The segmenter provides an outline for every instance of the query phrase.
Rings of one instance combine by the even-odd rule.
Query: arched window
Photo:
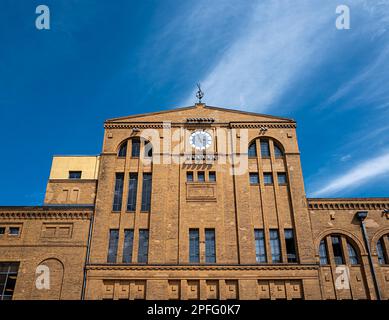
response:
[[[321,265],[325,265],[329,263],[328,260],[328,252],[327,248],[326,241],[324,238],[320,243],[319,250],[320,263]]]
[[[138,158],[140,154],[140,139],[138,138],[134,138],[132,139],[131,140],[132,144],[131,145],[131,157]]]
[[[118,157],[126,157],[127,149],[127,141],[126,141],[122,143],[119,149],[118,153]]]
[[[248,157],[256,157],[257,155],[256,146],[256,142],[254,141],[249,145],[248,152]]]
[[[320,241],[319,250],[320,265],[325,265],[330,263],[330,261],[334,262],[337,265],[341,265],[346,264],[346,254],[348,254],[348,261],[350,265],[358,265],[360,262],[360,257],[358,251],[355,246],[353,242],[349,240],[346,236],[338,234],[332,234],[327,236]],[[332,257],[328,255],[327,240],[332,248]],[[344,252],[343,248],[347,248],[347,252]]]
[[[260,142],[261,156],[263,158],[269,158],[270,156],[269,140],[262,140],[262,138]]]
[[[358,256],[355,249],[352,244],[348,241],[347,242],[348,251],[350,263],[351,265],[355,265],[359,264],[359,261]]]
[[[150,158],[152,157],[152,145],[149,141],[145,141],[144,148],[144,155],[145,157]]]
[[[278,146],[275,142],[274,144],[274,154],[276,158],[279,158],[284,156],[284,154],[282,150],[279,145]]]
[[[378,260],[380,265],[387,264],[389,263],[388,247],[389,245],[389,235],[385,235],[379,239],[377,243],[376,250],[377,250]]]

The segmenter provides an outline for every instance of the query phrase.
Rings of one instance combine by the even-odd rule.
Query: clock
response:
[[[212,142],[212,138],[210,134],[208,132],[201,130],[202,131],[197,131],[193,132],[190,136],[190,145],[198,150],[204,150],[210,146]]]

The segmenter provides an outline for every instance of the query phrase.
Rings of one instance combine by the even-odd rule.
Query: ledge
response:
[[[312,210],[383,210],[389,208],[389,198],[307,198],[308,208]]]

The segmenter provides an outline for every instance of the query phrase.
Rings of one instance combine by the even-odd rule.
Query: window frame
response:
[[[82,177],[82,171],[80,170],[69,170],[68,175],[68,179],[71,180],[80,180]],[[73,174],[77,174],[77,177],[72,177],[72,175],[75,175]]]

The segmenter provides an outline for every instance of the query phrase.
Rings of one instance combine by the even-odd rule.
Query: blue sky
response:
[[[52,158],[55,154],[99,154],[102,146],[103,121],[108,118],[190,105],[194,102],[195,84],[200,81],[205,92],[204,101],[210,105],[233,108],[293,118],[298,121],[299,144],[307,195],[313,197],[350,197],[389,196],[389,0],[270,1],[178,0],[111,1],[105,0],[2,0],[0,12],[0,128],[1,154],[0,205],[33,205],[42,203]],[[40,4],[48,5],[51,12],[51,29],[39,31],[35,27],[35,8]],[[351,12],[351,30],[339,30],[335,28],[336,7],[341,4],[349,5]]]

